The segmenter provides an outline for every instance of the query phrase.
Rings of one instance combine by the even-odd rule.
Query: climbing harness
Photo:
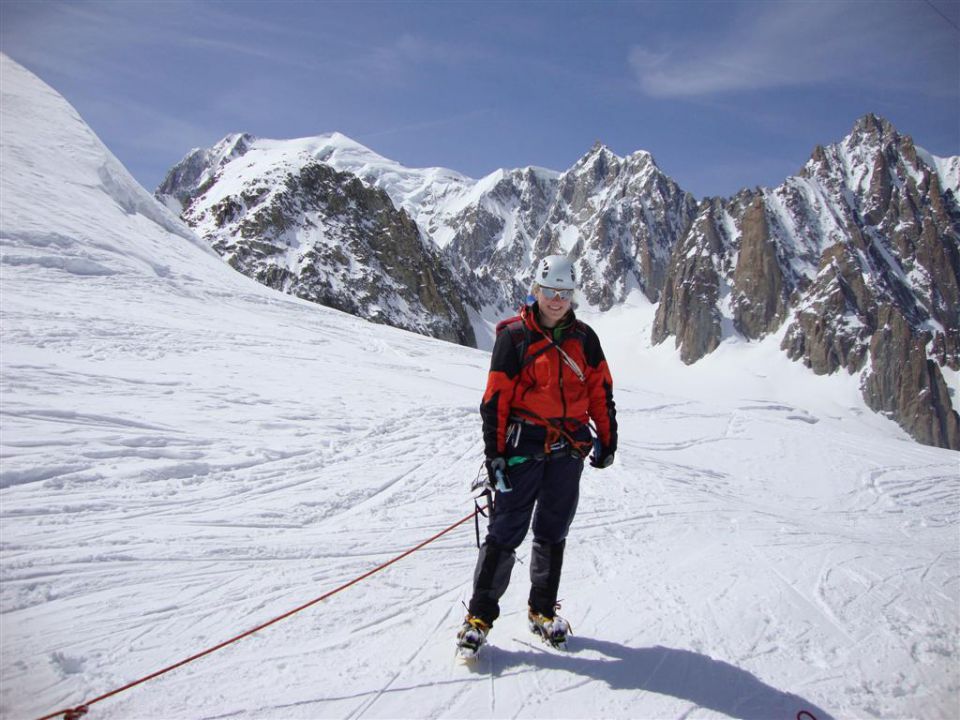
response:
[[[585,423],[592,435],[589,440],[578,440],[559,423],[546,418],[529,409],[515,407],[511,411],[518,416],[514,419],[520,423],[525,423],[546,428],[547,434],[544,445],[544,455],[563,449],[565,445],[569,445],[570,454],[574,454],[582,459],[587,457],[594,446],[593,436],[599,435],[592,423]]]

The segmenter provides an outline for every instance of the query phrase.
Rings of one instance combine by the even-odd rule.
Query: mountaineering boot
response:
[[[476,656],[481,646],[486,642],[486,637],[491,627],[492,626],[480,618],[468,614],[457,635],[457,650],[460,657],[466,659],[470,659]]]
[[[529,608],[528,613],[529,629],[546,643],[558,649],[566,649],[567,636],[572,632],[569,623],[564,619],[558,616],[548,617]]]

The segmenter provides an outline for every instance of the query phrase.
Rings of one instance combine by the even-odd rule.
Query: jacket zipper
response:
[[[559,346],[557,344],[558,356],[558,376],[562,407],[562,418],[566,420],[567,406],[564,387],[563,376],[563,367],[564,365],[563,358],[559,350]]]

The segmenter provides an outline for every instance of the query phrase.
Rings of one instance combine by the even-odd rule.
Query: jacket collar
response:
[[[523,306],[520,314],[526,325],[533,331],[541,334],[549,339],[558,340],[568,330],[575,324],[576,318],[573,308],[570,308],[566,314],[554,328],[548,329],[542,326],[540,320],[540,310],[536,302]]]

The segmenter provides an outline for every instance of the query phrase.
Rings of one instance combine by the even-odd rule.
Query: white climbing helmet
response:
[[[538,285],[551,288],[572,290],[576,289],[576,277],[572,261],[563,255],[552,255],[543,258],[537,263],[534,273],[533,281]]]

